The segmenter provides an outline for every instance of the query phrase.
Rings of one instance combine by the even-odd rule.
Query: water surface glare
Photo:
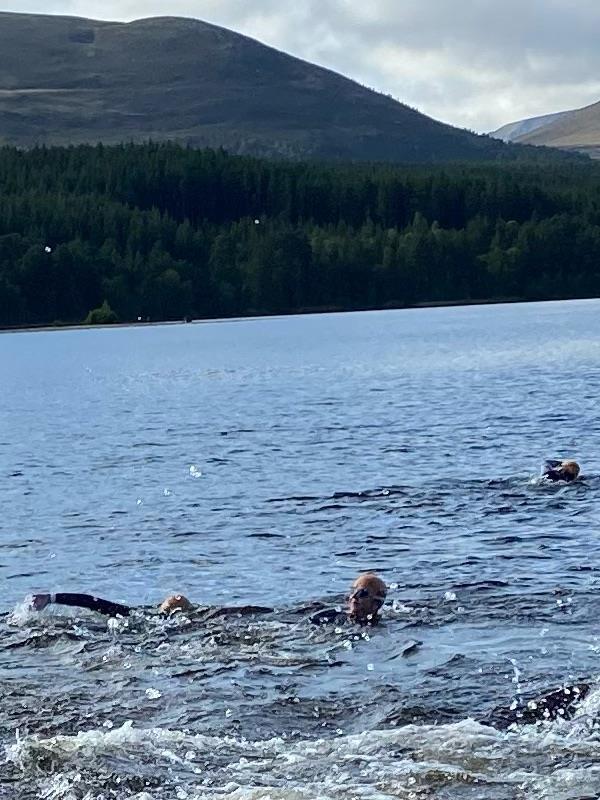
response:
[[[0,473],[4,493],[0,521],[0,572],[5,595],[0,623],[0,797],[58,800],[292,800],[401,799],[578,800],[600,796],[600,738],[595,722],[600,693],[593,691],[575,718],[502,733],[489,725],[490,709],[571,681],[600,676],[599,440],[600,300],[344,314],[94,330],[0,334]],[[311,625],[307,617],[314,608],[340,606],[355,573],[375,568],[390,586],[383,624],[376,629]],[[133,617],[116,623],[87,612],[54,607],[38,615],[26,612],[20,602],[31,591],[82,591],[141,607]],[[534,479],[545,457],[577,457],[585,477],[575,485],[547,486]],[[151,609],[174,590],[224,612],[161,619]],[[242,615],[224,609],[248,604],[274,607],[274,612]]]

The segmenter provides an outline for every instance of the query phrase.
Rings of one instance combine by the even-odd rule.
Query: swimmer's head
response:
[[[546,462],[543,472],[543,476],[552,481],[559,481],[572,482],[576,480],[580,473],[580,468],[578,463],[572,460],[550,460]]]
[[[570,460],[563,460],[559,470],[564,477],[564,480],[571,481],[576,480],[579,475],[580,471],[580,467],[578,463],[574,461]]]
[[[374,573],[364,573],[357,577],[352,586],[348,601],[347,613],[351,620],[364,624],[377,621],[379,611],[385,600],[387,588],[384,582]]]
[[[164,614],[169,615],[179,612],[189,612],[193,610],[193,606],[189,600],[184,596],[180,594],[176,594],[167,597],[159,607],[160,612]]]

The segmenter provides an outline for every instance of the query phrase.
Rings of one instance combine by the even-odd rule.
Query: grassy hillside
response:
[[[556,122],[560,118],[571,113],[570,111],[563,111],[536,117],[528,118],[507,124],[494,131],[491,135],[496,138],[509,142],[520,141],[522,137],[532,133],[538,129]]]
[[[270,156],[418,162],[512,158],[528,151],[434,121],[402,104],[339,75],[280,52],[230,31],[197,20],[177,18],[152,18],[129,23],[102,22],[78,18],[0,12],[0,142],[15,145],[137,142],[173,140],[192,146],[223,146],[233,152]]]
[[[541,127],[530,133],[518,137],[516,141],[524,143],[554,147],[581,152],[595,158],[600,158],[600,101],[584,108],[569,112],[547,125]]]

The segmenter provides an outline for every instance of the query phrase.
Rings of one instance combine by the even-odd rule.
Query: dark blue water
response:
[[[1,334],[0,473],[4,493],[0,523],[0,572],[5,614],[0,623],[0,737],[7,750],[0,795],[76,800],[227,797],[234,798],[579,798],[600,792],[597,734],[580,720],[503,734],[481,723],[489,709],[575,678],[592,678],[599,670],[600,561],[596,543],[600,504],[599,452],[600,305],[599,301],[360,313],[98,330]],[[25,612],[19,603],[31,591],[87,591],[134,605],[153,606],[178,590],[203,606],[270,605],[276,614],[163,621],[149,613],[117,626],[84,611]],[[368,632],[348,628],[314,629],[305,618],[312,603],[340,604],[354,575],[363,569],[376,569],[390,586],[383,626]],[[582,463],[584,480],[569,486],[545,486],[535,479],[546,457],[574,457]],[[404,655],[407,642],[421,642]]]

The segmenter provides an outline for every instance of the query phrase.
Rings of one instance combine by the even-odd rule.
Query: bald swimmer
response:
[[[379,621],[379,612],[385,601],[387,590],[386,584],[375,573],[369,572],[358,576],[353,583],[349,594],[345,613],[336,609],[326,609],[313,614],[310,618],[311,623],[319,625],[349,621],[361,625],[377,625]]]
[[[334,609],[327,609],[316,612],[309,619],[314,624],[338,623],[348,621],[362,625],[376,625],[379,620],[379,612],[385,600],[387,588],[384,582],[374,573],[364,573],[356,578],[352,585],[345,612]],[[51,604],[87,609],[111,617],[128,617],[136,608],[87,594],[71,593],[41,593],[31,596],[30,605],[33,610],[41,611]],[[251,605],[240,607],[214,608],[198,607],[192,604],[184,595],[176,594],[167,597],[158,608],[158,613],[169,616],[178,612],[185,613],[201,610],[209,617],[224,616],[231,614],[266,614],[274,612],[273,608]]]
[[[544,465],[542,476],[551,481],[555,482],[559,481],[572,482],[576,480],[580,473],[580,467],[578,463],[572,460],[547,460]]]

